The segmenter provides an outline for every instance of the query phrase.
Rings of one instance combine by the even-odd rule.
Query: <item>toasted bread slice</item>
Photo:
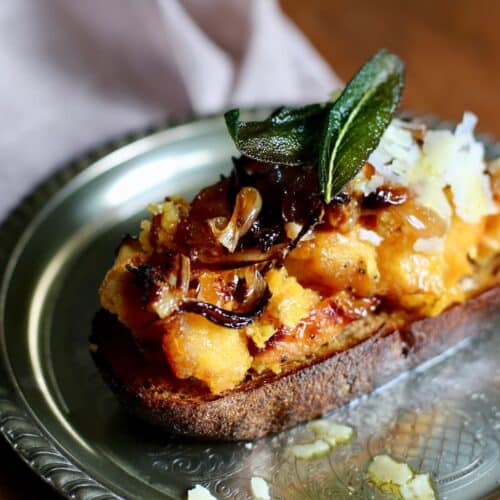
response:
[[[280,108],[262,122],[242,122],[239,109],[225,113],[227,128],[242,157],[234,158],[232,174],[201,190],[190,202],[174,195],[148,206],[151,217],[141,222],[139,238],[125,238],[98,292],[103,310],[95,318],[90,350],[105,378],[130,410],[173,434],[223,440],[253,439],[315,417],[375,389],[394,376],[442,352],[479,331],[497,314],[499,302],[500,213],[500,164],[484,160],[484,148],[473,135],[477,117],[467,112],[454,131],[429,130],[424,124],[393,118],[403,89],[404,64],[394,55],[382,50],[363,66],[337,98],[302,108]]]
[[[418,320],[398,328],[389,316],[353,324],[350,329],[356,332],[350,345],[346,343],[347,349],[319,355],[300,366],[291,365],[278,374],[267,373],[250,377],[235,389],[214,396],[201,382],[193,380],[180,380],[173,376],[166,363],[152,359],[143,348],[139,348],[130,332],[113,315],[102,309],[95,317],[91,339],[91,353],[103,376],[127,410],[173,435],[230,441],[254,439],[289,427],[315,417],[349,402],[358,396],[369,393],[395,376],[443,352],[463,340],[474,336],[493,324],[500,314],[500,286],[496,286],[462,304],[454,306],[435,317]]]

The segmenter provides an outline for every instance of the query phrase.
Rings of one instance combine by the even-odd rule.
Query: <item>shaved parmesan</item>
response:
[[[412,479],[413,473],[408,465],[397,462],[391,457],[387,455],[378,455],[373,458],[368,468],[368,477],[376,486],[381,486],[387,483],[391,483],[395,485],[403,485]]]
[[[413,479],[406,484],[401,486],[400,489],[401,495],[404,500],[435,500],[436,496],[431,484],[429,474],[417,474]]]
[[[187,500],[217,500],[217,498],[212,495],[211,494],[208,489],[200,485],[195,485],[194,489],[189,490],[187,494]]]
[[[435,500],[436,496],[434,491],[428,474],[415,474],[407,464],[398,462],[388,455],[377,455],[372,460],[369,465],[367,472],[368,479],[378,488],[382,491],[396,496],[405,500]]]
[[[293,456],[299,459],[308,459],[315,458],[327,455],[330,451],[330,447],[328,443],[323,440],[317,440],[311,443],[301,444],[292,446],[290,450]]]
[[[374,231],[365,229],[363,228],[359,228],[358,231],[358,236],[360,240],[367,242],[373,245],[374,246],[379,246],[383,239],[381,236]]]
[[[251,477],[251,489],[254,500],[271,500],[268,483],[261,477]]]
[[[354,431],[352,427],[325,420],[317,420],[310,423],[308,427],[314,434],[328,443],[332,448],[340,444],[346,443],[354,436]]]
[[[429,130],[424,134],[422,147],[419,145],[403,122],[395,119],[386,131],[379,145],[371,155],[369,161],[376,170],[375,178],[376,182],[367,181],[359,183],[365,195],[375,186],[381,185],[380,177],[390,183],[402,185],[411,189],[416,195],[416,202],[433,210],[449,223],[454,209],[455,213],[464,221],[474,223],[484,216],[496,213],[498,209],[494,203],[484,160],[484,146],[474,138],[473,132],[478,118],[471,113],[466,112],[461,123],[456,128],[454,133],[448,130]],[[450,187],[453,209],[443,189]]]
[[[443,252],[444,248],[444,239],[437,237],[433,237],[429,238],[420,238],[416,240],[413,246],[413,249],[418,252],[426,254],[435,254]]]

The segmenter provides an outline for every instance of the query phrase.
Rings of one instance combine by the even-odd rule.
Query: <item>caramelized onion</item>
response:
[[[290,252],[291,252],[308,233],[314,229],[314,226],[321,222],[323,218],[325,210],[322,202],[318,202],[313,209],[308,221],[304,224],[300,230],[295,238],[289,244],[283,257],[283,261]]]
[[[266,286],[263,294],[255,304],[252,310],[248,312],[235,312],[226,310],[210,303],[187,299],[182,303],[180,308],[182,311],[195,313],[201,315],[210,321],[220,326],[236,329],[250,325],[254,320],[262,314],[271,296],[270,289]]]
[[[259,270],[251,267],[246,267],[244,273],[244,280],[246,288],[245,292],[245,296],[241,302],[253,304],[256,301],[255,297],[259,298],[264,295],[267,284],[264,278]]]
[[[191,272],[190,271],[190,258],[184,255],[181,255],[180,268],[177,285],[177,287],[183,294],[187,294],[189,289],[190,277]]]
[[[267,252],[263,252],[256,249],[250,249],[223,255],[198,254],[197,260],[203,264],[209,266],[213,266],[223,268],[241,267],[253,264],[264,262],[275,259],[282,260],[285,256],[288,245],[284,243],[275,245]]]
[[[249,266],[243,269],[243,273],[239,272],[238,277],[237,285],[231,298],[239,304],[238,309],[238,313],[246,313],[253,310],[255,308],[255,304],[259,302],[261,298],[265,293],[267,284],[263,276],[257,266]]]
[[[253,187],[243,187],[237,194],[234,208],[229,222],[225,217],[217,217],[208,220],[209,227],[219,243],[220,243],[232,253],[235,251],[239,241],[249,230],[252,225],[256,220],[262,208],[262,198],[258,190]]]

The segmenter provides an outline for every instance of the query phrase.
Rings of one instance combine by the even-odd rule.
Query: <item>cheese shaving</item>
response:
[[[379,246],[383,239],[381,236],[374,231],[365,229],[363,228],[359,228],[358,231],[358,238],[363,241],[370,243],[374,246]]]
[[[449,224],[454,209],[455,213],[464,221],[472,223],[479,221],[481,217],[496,213],[498,209],[494,203],[486,171],[486,165],[484,159],[484,146],[474,138],[473,132],[478,118],[471,113],[466,111],[461,122],[453,132],[446,130],[428,130],[424,135],[421,147],[401,120],[395,119],[387,129],[379,145],[371,155],[368,162],[375,168],[376,174],[368,181],[358,183],[365,196],[382,184],[380,177],[387,182],[407,187],[414,191],[418,203],[437,212]],[[450,187],[453,209],[443,189]]]
[[[436,496],[434,491],[428,474],[415,474],[407,464],[398,462],[388,455],[378,455],[373,458],[368,467],[367,474],[369,480],[378,488],[382,491],[390,494],[394,494],[398,497],[404,500],[435,500]]]
[[[328,443],[321,439],[322,440],[317,440],[311,443],[301,444],[295,445],[290,448],[292,455],[297,458],[306,460],[323,456],[328,455],[330,451],[330,447]]]
[[[208,489],[200,485],[195,485],[195,487],[187,492],[187,500],[217,500],[217,498],[212,495],[211,494]]]
[[[326,420],[317,420],[310,423],[308,427],[315,435],[328,443],[332,447],[346,443],[351,440],[354,434],[353,428],[351,427]]]
[[[405,484],[412,479],[413,473],[408,465],[397,462],[391,457],[387,455],[378,455],[373,458],[368,468],[368,477],[375,485],[380,486],[389,483],[400,486]]]
[[[251,477],[251,489],[254,500],[272,500],[269,492],[269,486],[267,482],[263,478],[259,477]]]
[[[332,449],[341,444],[344,444],[351,440],[354,435],[354,428],[326,420],[321,419],[309,423],[307,428],[316,435],[317,439],[311,442],[292,446],[290,450],[293,456],[300,459],[312,459],[327,455]]]
[[[440,253],[444,251],[444,238],[434,237],[429,238],[420,238],[416,240],[413,246],[413,249],[418,252],[426,254],[435,254]]]
[[[435,500],[436,496],[431,484],[429,474],[417,474],[411,481],[406,484],[401,486],[400,491],[401,495],[404,500]]]

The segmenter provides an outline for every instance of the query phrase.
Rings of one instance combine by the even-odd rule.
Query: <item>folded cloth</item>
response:
[[[0,131],[0,219],[26,194],[53,170],[81,152],[128,131],[146,126],[164,118],[211,112],[237,105],[248,106],[260,104],[297,103],[324,98],[341,84],[301,33],[284,15],[275,0],[90,0],[75,2],[68,0],[3,0],[0,4],[0,64],[3,76],[0,80],[0,95],[3,125]]]

